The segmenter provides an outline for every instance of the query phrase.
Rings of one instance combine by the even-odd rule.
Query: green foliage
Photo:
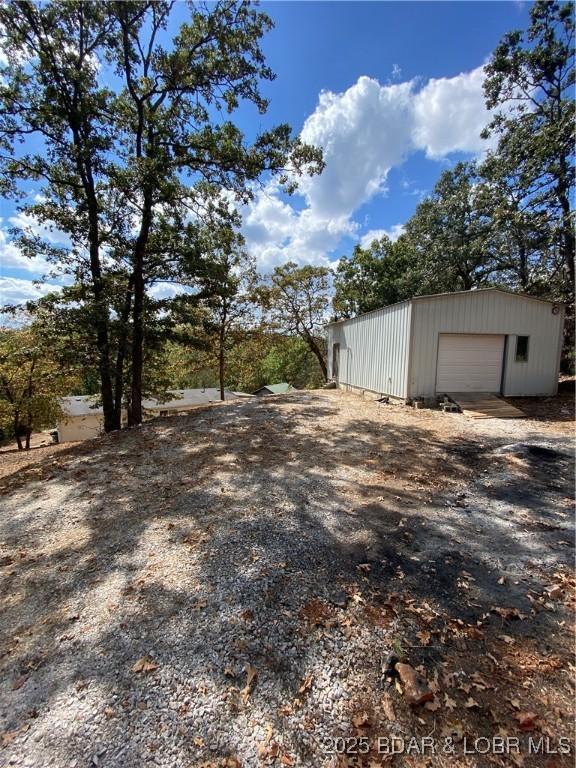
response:
[[[491,223],[480,178],[474,163],[458,163],[455,167],[442,173],[431,196],[419,205],[414,215],[405,226],[406,236],[412,246],[414,258],[418,265],[421,283],[416,293],[430,293],[465,290],[484,285],[496,269],[487,246]]]
[[[5,434],[12,435],[16,440],[19,448],[30,448],[30,437],[33,430],[54,426],[60,412],[59,397],[70,392],[76,381],[77,371],[73,372],[60,366],[42,343],[42,338],[33,326],[22,329],[0,328],[0,430]],[[21,443],[24,436],[25,444]]]
[[[308,265],[300,267],[292,261],[284,265],[276,267],[259,288],[260,301],[272,327],[275,331],[299,336],[307,345],[318,361],[324,380],[327,378],[327,372],[323,333],[330,301],[329,293],[331,286],[331,272],[328,268]]]
[[[408,298],[418,290],[418,284],[412,272],[412,254],[406,237],[395,243],[385,236],[373,241],[367,249],[357,245],[351,257],[341,259],[336,270],[334,283],[335,291],[333,303],[335,317],[352,317]]]
[[[277,337],[273,346],[262,361],[260,369],[261,375],[261,382],[256,385],[255,389],[266,384],[272,384],[284,382],[288,382],[298,389],[312,389],[321,387],[324,382],[322,372],[317,359],[308,346],[301,338],[293,337]]]
[[[251,392],[266,384],[287,381],[298,389],[317,388],[323,383],[323,376],[316,357],[305,342],[298,337],[289,337],[271,332],[265,328],[255,328],[250,331],[232,332],[226,359],[225,387],[229,390]],[[171,388],[190,388],[215,387],[219,385],[218,363],[210,346],[206,349],[187,347],[169,341],[163,352],[163,368]]]
[[[529,30],[509,32],[500,42],[486,68],[485,92],[487,106],[496,112],[483,135],[497,137],[497,169],[509,187],[513,205],[501,205],[502,218],[508,228],[527,224],[529,242],[519,241],[520,256],[527,264],[519,272],[529,289],[567,302],[567,317],[564,361],[567,368],[573,367],[575,276],[575,242],[573,212],[575,174],[574,153],[574,128],[576,113],[574,94],[575,75],[574,58],[574,4],[539,0],[531,6]],[[543,238],[547,251],[544,261],[535,254],[532,246],[534,234]],[[530,270],[536,266],[536,280],[532,282]]]
[[[248,2],[228,0],[208,6],[189,5],[189,15],[167,48],[160,42],[172,12],[173,2],[36,3],[25,1],[0,5],[0,26],[8,59],[0,85],[0,182],[5,192],[21,197],[29,180],[43,185],[36,203],[21,208],[40,222],[56,226],[70,237],[70,247],[57,247],[32,232],[21,232],[18,245],[29,255],[42,255],[73,279],[78,301],[57,308],[71,322],[76,318],[95,352],[106,431],[119,427],[121,407],[126,404],[133,422],[141,419],[141,399],[145,391],[144,362],[167,313],[168,302],[156,302],[149,293],[152,285],[162,280],[188,283],[190,259],[207,257],[195,244],[199,226],[217,210],[224,218],[233,219],[221,199],[249,200],[256,180],[265,172],[278,174],[287,191],[293,191],[298,175],[322,171],[322,153],[293,137],[285,123],[262,132],[250,146],[229,116],[245,101],[264,113],[268,103],[260,92],[260,83],[274,78],[260,49],[260,39],[271,26],[270,19]],[[35,135],[39,151],[27,152],[26,137]]]

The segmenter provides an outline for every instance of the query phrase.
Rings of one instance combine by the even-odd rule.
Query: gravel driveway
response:
[[[233,768],[272,765],[321,767],[384,764],[375,745],[377,736],[438,734],[460,727],[468,734],[485,735],[501,730],[524,737],[527,731],[517,713],[534,712],[538,734],[570,737],[573,712],[569,677],[573,467],[571,438],[565,421],[474,422],[464,416],[375,404],[344,393],[327,391],[236,402],[154,422],[73,447],[3,480],[0,502],[0,739],[0,765],[73,767],[214,766]],[[399,683],[387,684],[383,671],[391,651],[422,671],[436,697],[424,707],[408,707]],[[336,736],[369,739],[370,755],[340,756]],[[459,756],[461,765],[511,765],[507,756]],[[542,758],[525,757],[524,765],[543,765]]]

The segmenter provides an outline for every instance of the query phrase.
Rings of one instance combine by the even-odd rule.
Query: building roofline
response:
[[[428,300],[438,298],[476,294],[488,292],[497,292],[516,297],[526,299],[547,303],[552,305],[565,306],[563,302],[543,298],[498,287],[488,287],[462,291],[448,292],[415,296],[409,299],[384,306],[356,316],[351,318],[344,318],[325,324],[325,327],[344,323],[359,319],[383,310],[421,300]]]
[[[343,318],[339,320],[329,322],[325,324],[325,327],[344,323],[359,319],[384,310],[404,304],[408,304],[414,299],[409,299],[380,307],[375,309],[350,318]]]
[[[495,286],[494,287],[490,287],[474,289],[464,291],[448,292],[418,296],[413,297],[411,301],[426,299],[430,299],[439,297],[454,296],[466,294],[475,294],[487,292],[497,292],[520,298],[533,300],[554,305],[563,305],[563,303],[559,301],[544,298]]]

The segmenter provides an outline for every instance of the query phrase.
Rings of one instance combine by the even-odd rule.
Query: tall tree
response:
[[[289,262],[284,265],[276,267],[260,289],[260,299],[264,308],[268,313],[274,328],[278,331],[298,335],[303,339],[317,359],[325,382],[327,378],[327,369],[323,335],[323,327],[327,320],[327,311],[329,306],[330,272],[329,268],[307,265],[300,267],[295,262]]]
[[[479,199],[490,219],[490,228],[486,243],[486,250],[493,258],[496,279],[510,288],[528,293],[546,295],[562,270],[558,262],[557,251],[554,247],[553,226],[545,209],[533,206],[530,198],[526,196],[518,169],[509,165],[506,160],[497,154],[490,154],[480,168],[481,182]]]
[[[160,219],[176,229],[189,212],[198,215],[197,188],[221,187],[246,200],[261,173],[290,170],[289,191],[299,173],[321,171],[321,153],[293,138],[288,125],[280,125],[258,136],[251,146],[227,116],[246,100],[265,113],[268,104],[259,91],[259,81],[273,79],[258,43],[272,22],[246,2],[223,0],[207,8],[191,7],[189,18],[166,48],[167,26],[173,4],[169,2],[92,3],[84,2],[38,4],[23,0],[0,7],[0,21],[9,57],[0,88],[0,141],[4,150],[0,166],[5,189],[17,195],[22,178],[44,183],[41,201],[28,210],[41,222],[53,222],[70,237],[71,245],[64,257],[51,252],[52,259],[90,287],[85,300],[97,338],[105,430],[119,427],[127,357],[129,361],[131,419],[137,424],[142,418],[142,373],[146,335],[146,318],[152,316],[148,290],[152,277],[159,279],[164,268],[170,276],[174,266],[165,262],[165,248],[149,246]],[[41,136],[42,147],[13,156],[19,141],[33,135]],[[122,297],[122,305],[112,311],[110,290]],[[111,322],[117,326],[115,354],[111,348]]]
[[[51,204],[57,225],[69,233],[72,243],[70,254],[82,261],[82,270],[89,274],[91,295],[87,308],[96,337],[101,392],[106,430],[114,429],[115,423],[109,330],[109,309],[101,255],[103,219],[100,199],[100,180],[106,163],[105,156],[113,145],[109,92],[98,80],[98,60],[113,35],[113,24],[103,3],[56,3],[40,6],[30,2],[13,2],[0,6],[0,24],[8,64],[3,68],[0,84],[0,166],[3,192],[20,195],[20,181],[27,180],[43,183],[43,197]],[[17,146],[32,135],[39,140],[34,151],[17,152]],[[42,220],[46,211],[38,205],[28,211]],[[57,261],[64,260],[52,251],[45,254]]]
[[[572,205],[575,177],[574,159],[575,79],[574,56],[574,4],[537,0],[530,9],[530,26],[526,32],[514,31],[504,36],[487,65],[484,87],[487,106],[496,112],[483,135],[498,138],[497,152],[506,167],[516,169],[525,200],[530,202],[531,208],[543,211],[548,219],[553,240],[559,254],[564,278],[560,297],[568,303],[569,342],[572,346],[574,332],[575,242]]]
[[[495,270],[487,245],[491,223],[482,201],[482,191],[476,165],[472,163],[458,163],[454,168],[444,172],[435,186],[432,196],[420,203],[414,215],[406,224],[406,238],[411,245],[420,271],[419,284],[414,294],[467,290],[486,283]]]
[[[356,246],[351,257],[341,259],[337,267],[334,280],[335,290],[333,305],[335,316],[352,317],[405,299],[417,292],[413,272],[414,265],[410,257],[405,238],[393,243],[387,236],[375,240],[366,248]]]
[[[207,228],[203,244],[204,257],[196,273],[196,282],[198,286],[200,306],[207,310],[205,325],[208,334],[214,338],[218,369],[218,377],[221,401],[225,399],[226,361],[229,344],[232,338],[237,344],[239,334],[249,326],[249,322],[254,310],[254,293],[257,279],[254,259],[246,253],[242,236],[231,227],[225,226]]]

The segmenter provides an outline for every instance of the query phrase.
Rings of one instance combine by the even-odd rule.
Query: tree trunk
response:
[[[145,294],[144,261],[152,220],[152,195],[148,190],[144,196],[144,204],[140,231],[134,247],[133,276],[134,292],[133,302],[132,367],[131,396],[131,419],[133,424],[142,424],[142,384],[144,341],[144,304]]]
[[[308,345],[313,354],[315,355],[319,363],[324,381],[327,381],[328,377],[327,368],[326,362],[323,355],[314,338],[311,334],[306,333],[302,336]]]
[[[124,304],[120,318],[120,330],[116,363],[115,377],[114,398],[115,411],[114,415],[115,423],[115,427],[118,431],[122,426],[122,413],[124,378],[124,367],[128,344],[128,325],[132,303],[133,283],[132,275],[129,280],[126,292]]]
[[[220,397],[221,401],[225,401],[224,377],[225,379],[225,361],[224,338],[225,334],[224,329],[221,325],[219,337],[219,375],[220,393]]]
[[[572,225],[570,207],[570,203],[568,197],[564,194],[560,199],[562,210],[562,222],[563,220],[562,233],[561,252],[566,269],[568,280],[568,296],[573,300],[575,289],[575,240]]]
[[[556,188],[556,194],[562,210],[562,233],[560,249],[567,276],[566,307],[564,334],[564,340],[561,365],[563,372],[570,374],[574,373],[574,345],[576,333],[575,328],[574,302],[575,292],[575,241],[571,218],[570,201],[565,180],[567,173],[566,163],[561,161],[561,175]]]
[[[133,425],[142,423],[142,383],[143,361],[144,331],[143,327],[144,287],[142,254],[137,247],[135,253],[134,276],[134,296],[132,337],[131,398],[131,421]]]
[[[30,450],[30,445],[32,430],[28,427],[26,433],[25,446],[25,450]]]
[[[19,414],[15,413],[13,420],[13,425],[14,435],[17,443],[18,451],[24,450],[20,434],[20,425]]]
[[[110,364],[110,355],[108,321],[108,314],[100,271],[98,245],[90,243],[90,255],[94,300],[94,323],[96,334],[96,341],[98,353],[98,366],[100,378],[102,404],[104,419],[104,431],[109,432],[115,430],[114,404]]]
[[[519,250],[519,281],[523,292],[527,292],[529,288],[529,282],[528,261],[526,248],[522,240],[520,239],[518,244]]]

